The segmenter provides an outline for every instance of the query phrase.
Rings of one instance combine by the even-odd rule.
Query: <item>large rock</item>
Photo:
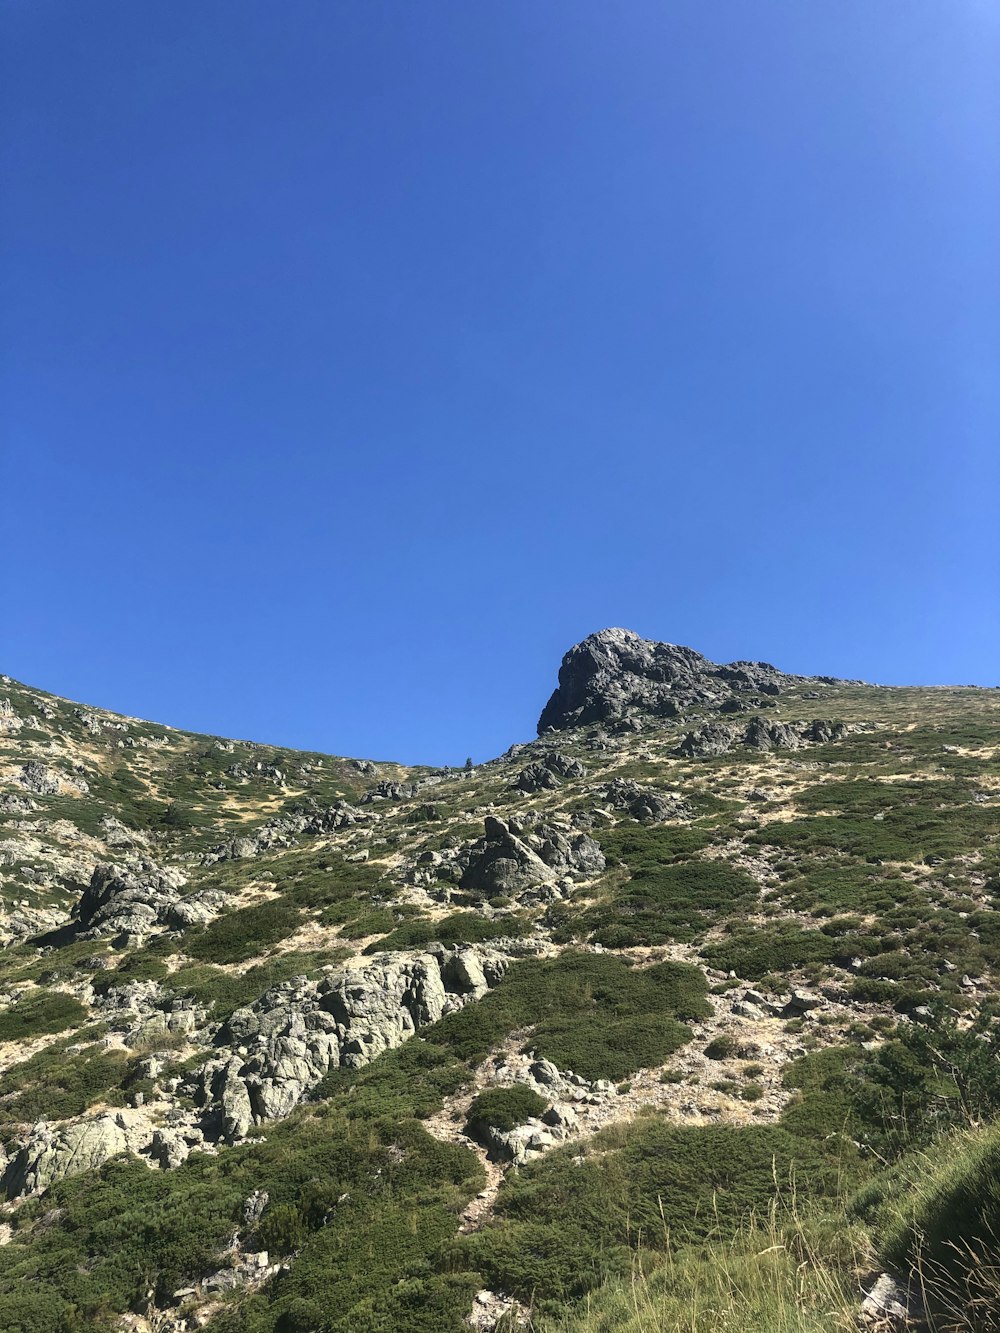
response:
[[[558,751],[548,751],[529,764],[517,775],[512,786],[526,793],[532,793],[543,790],[559,788],[562,779],[573,779],[585,777],[587,770],[581,762]]]
[[[733,727],[722,723],[712,722],[703,725],[688,733],[677,747],[676,753],[682,757],[693,758],[711,757],[727,753],[735,744],[738,733]]]
[[[628,630],[613,627],[592,635],[566,652],[559,671],[559,684],[539,718],[538,733],[597,723],[623,723],[638,714],[669,718],[696,704],[719,704],[725,697],[747,691],[776,694],[784,684],[801,678],[788,676],[766,663],[740,662],[718,666],[690,648],[647,640]]]
[[[557,877],[553,869],[504,823],[492,816],[485,818],[485,836],[476,847],[471,860],[460,881],[461,889],[478,891],[487,896],[502,894],[513,896],[524,889],[544,882],[554,882]]]
[[[605,859],[596,841],[564,821],[538,819],[530,815],[516,816],[504,822],[492,816],[485,818],[485,835],[471,850],[459,883],[462,889],[478,892],[488,897],[500,894],[514,897],[535,886],[553,883],[564,875],[595,876],[607,868]]]
[[[226,897],[222,890],[209,888],[185,897],[182,891],[186,883],[185,876],[176,868],[165,868],[144,857],[137,857],[128,865],[98,864],[75,909],[75,914],[85,937],[116,935],[142,936],[157,927],[182,929],[189,925],[211,920],[222,907]]]
[[[691,809],[677,793],[663,792],[644,786],[630,779],[617,778],[596,790],[595,795],[614,810],[622,812],[643,823],[652,823],[672,819],[687,819],[691,817]]]
[[[709,757],[726,753],[738,746],[760,751],[798,748],[804,744],[840,740],[854,728],[842,722],[823,720],[782,722],[755,715],[741,732],[731,725],[715,722],[707,723],[688,733],[676,749],[676,753],[684,757]]]
[[[377,955],[366,965],[313,981],[297,978],[273,987],[253,1005],[234,1012],[216,1036],[219,1054],[193,1074],[189,1084],[205,1116],[204,1129],[210,1138],[234,1142],[246,1136],[252,1124],[287,1115],[333,1067],[361,1068],[382,1053],[402,1043],[422,1027],[482,996],[505,972],[508,960],[496,950],[465,945],[453,950],[438,946],[421,953]]]
[[[150,1145],[154,1130],[148,1119],[139,1111],[123,1109],[56,1125],[40,1122],[33,1129],[27,1141],[8,1164],[2,1179],[3,1188],[9,1198],[40,1192],[66,1176],[99,1167],[112,1158],[126,1152],[138,1153]]]

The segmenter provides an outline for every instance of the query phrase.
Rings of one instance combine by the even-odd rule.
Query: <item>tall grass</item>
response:
[[[846,1232],[841,1228],[839,1246],[846,1263],[835,1263],[818,1255],[808,1225],[795,1216],[794,1205],[783,1210],[777,1203],[766,1218],[752,1220],[732,1239],[716,1239],[704,1246],[677,1248],[668,1245],[663,1254],[638,1256],[631,1275],[605,1284],[569,1316],[532,1323],[534,1333],[842,1333],[856,1333],[860,1293],[855,1275],[861,1255],[845,1249]]]

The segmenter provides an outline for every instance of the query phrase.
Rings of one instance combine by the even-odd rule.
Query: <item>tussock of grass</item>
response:
[[[858,1297],[851,1273],[816,1254],[806,1232],[794,1218],[784,1222],[778,1209],[772,1209],[765,1220],[748,1223],[737,1235],[700,1247],[668,1248],[663,1255],[640,1256],[629,1274],[614,1278],[586,1298],[579,1309],[564,1318],[541,1319],[532,1324],[536,1333],[856,1333]]]

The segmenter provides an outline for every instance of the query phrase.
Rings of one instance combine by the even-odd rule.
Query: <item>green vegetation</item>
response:
[[[67,1042],[56,1042],[8,1070],[0,1078],[0,1115],[3,1121],[33,1123],[40,1119],[58,1119],[79,1115],[90,1105],[99,1100],[113,1100],[112,1091],[120,1088],[135,1060],[122,1050],[105,1050],[92,1044],[77,1050],[69,1050]]]
[[[690,1038],[690,1031],[676,1020],[706,1015],[706,984],[700,970],[683,964],[663,963],[647,969],[632,968],[620,958],[588,953],[565,953],[553,960],[530,960],[514,965],[500,984],[475,1005],[470,1005],[423,1031],[427,1039],[446,1047],[462,1060],[480,1058],[513,1031],[532,1029],[523,1047],[589,1079],[620,1080],[640,1068],[659,1065]]]
[[[477,912],[469,911],[456,913],[437,921],[418,919],[405,922],[383,938],[367,946],[365,953],[418,948],[433,941],[448,945],[481,942],[503,937],[517,937],[526,933],[529,927],[526,917],[519,912],[490,919]]]
[[[511,1291],[545,1311],[556,1313],[564,1302],[580,1299],[610,1275],[628,1273],[636,1249],[661,1250],[667,1242],[702,1241],[721,1231],[735,1231],[755,1213],[766,1216],[775,1192],[796,1189],[829,1196],[836,1188],[836,1165],[817,1148],[777,1127],[681,1128],[650,1117],[596,1134],[582,1162],[576,1163],[579,1145],[562,1147],[507,1179],[497,1199],[497,1224],[456,1243],[453,1257],[483,1273],[491,1287]]]
[[[909,804],[888,809],[880,818],[850,814],[813,816],[781,823],[769,823],[758,832],[747,835],[750,842],[803,851],[826,849],[842,852],[869,862],[918,863],[957,857],[971,847],[996,837],[1000,830],[1000,812],[994,807],[970,804],[941,809],[935,801],[923,805]]]
[[[219,964],[238,963],[261,953],[295,932],[301,922],[302,914],[297,905],[281,897],[252,906],[226,913],[199,930],[188,930],[184,940],[185,952],[193,958]]]
[[[723,1234],[704,1245],[640,1252],[628,1272],[610,1278],[570,1314],[544,1319],[536,1326],[541,1333],[695,1333],[856,1333],[858,1300],[849,1254],[828,1258],[817,1253],[813,1236],[791,1209],[772,1209],[767,1218],[747,1222],[735,1235]]]
[[[599,833],[598,840],[610,864],[626,864],[633,872],[653,868],[695,855],[711,843],[711,831],[702,826],[655,825],[647,826],[626,823]]]
[[[721,861],[691,860],[671,864],[642,865],[624,886],[613,891],[609,899],[586,912],[581,921],[592,930],[592,939],[610,949],[663,943],[672,940],[688,941],[693,939],[721,915],[744,910],[756,896],[758,886],[745,871]]]
[[[0,1328],[38,1333],[107,1325],[114,1313],[127,1310],[151,1288],[160,1302],[190,1277],[218,1267],[217,1256],[242,1221],[242,1201],[257,1188],[270,1194],[258,1233],[294,1242],[300,1252],[288,1278],[243,1302],[218,1327],[245,1333],[334,1333],[387,1327],[459,1333],[474,1290],[472,1278],[429,1272],[428,1261],[456,1230],[456,1208],[480,1187],[482,1172],[471,1151],[438,1143],[415,1123],[354,1122],[334,1112],[296,1116],[272,1129],[269,1139],[229,1150],[223,1157],[196,1155],[170,1173],[152,1171],[133,1159],[117,1159],[100,1170],[58,1182],[40,1202],[30,1202],[16,1214],[16,1229],[0,1277]],[[48,1220],[58,1208],[62,1223],[55,1231]],[[248,1233],[249,1246],[261,1243]]]
[[[737,929],[722,942],[704,946],[700,952],[711,967],[727,972],[731,970],[744,979],[757,980],[773,973],[780,974],[814,963],[826,963],[845,952],[844,945],[817,929],[807,930],[794,923],[783,923],[773,927],[758,929]]]
[[[0,1041],[17,1041],[45,1034],[57,1033],[80,1025],[87,1020],[88,1011],[77,999],[61,991],[39,989],[30,991],[0,1013]]]
[[[516,1084],[509,1087],[492,1088],[480,1093],[472,1102],[468,1111],[465,1132],[474,1137],[486,1127],[508,1132],[531,1118],[540,1116],[549,1103],[526,1084]]]
[[[869,1224],[881,1261],[896,1271],[918,1273],[933,1313],[944,1319],[962,1314],[968,1319],[967,1328],[994,1329],[1000,1298],[1000,1123],[982,1129],[960,1133],[938,1140],[931,1150],[908,1154],[894,1169],[883,1173],[855,1197],[850,1210]]]

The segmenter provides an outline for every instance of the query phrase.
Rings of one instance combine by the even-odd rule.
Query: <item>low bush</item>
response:
[[[88,1046],[78,1051],[68,1051],[66,1041],[53,1044],[8,1069],[0,1078],[0,1114],[4,1121],[33,1123],[40,1119],[61,1119],[81,1114],[92,1103],[107,1098],[110,1091],[120,1086],[128,1071],[130,1060],[127,1052]]]
[[[775,1192],[795,1189],[817,1196],[836,1189],[836,1170],[818,1148],[776,1127],[676,1127],[656,1117],[647,1117],[597,1134],[580,1159],[579,1144],[559,1149],[507,1179],[496,1201],[497,1225],[456,1243],[452,1254],[484,1275],[489,1286],[509,1291],[554,1313],[562,1302],[581,1298],[612,1274],[628,1271],[634,1249],[660,1250],[671,1244],[705,1240],[720,1229],[734,1231],[755,1212],[766,1216]]]
[[[80,1025],[87,1020],[89,1010],[75,998],[61,991],[38,989],[28,992],[0,1013],[0,1041],[20,1041],[35,1036],[60,1032]]]
[[[744,979],[757,980],[771,973],[785,973],[809,964],[830,962],[839,951],[835,941],[821,931],[805,929],[790,921],[773,927],[750,929],[738,929],[718,943],[704,946],[700,952],[711,967],[727,972],[732,971]]]
[[[461,1059],[480,1058],[514,1030],[533,1029],[523,1047],[589,1079],[606,1078],[616,1082],[643,1067],[656,1067],[690,1038],[690,1032],[677,1019],[701,1017],[709,1012],[705,999],[706,983],[699,968],[667,962],[647,969],[631,968],[626,960],[601,954],[568,952],[555,959],[524,961],[512,967],[501,983],[480,1000],[423,1031],[428,1039],[448,1047]]]
[[[691,860],[637,871],[621,889],[616,890],[608,901],[588,910],[583,919],[593,932],[592,938],[606,947],[619,948],[691,940],[720,916],[744,909],[757,895],[757,884],[745,871],[721,861]]]
[[[52,1186],[42,1201],[29,1201],[19,1212],[0,1276],[0,1328],[45,1333],[106,1326],[149,1294],[162,1303],[179,1286],[215,1269],[235,1230],[245,1232],[242,1203],[254,1189],[268,1192],[270,1203],[248,1244],[266,1234],[278,1250],[298,1250],[290,1272],[263,1292],[238,1300],[220,1317],[219,1327],[232,1333],[352,1333],[360,1329],[404,1328],[410,1333],[459,1333],[475,1289],[473,1276],[435,1274],[433,1257],[456,1232],[458,1211],[482,1185],[483,1171],[471,1150],[438,1142],[412,1121],[353,1123],[332,1108],[324,1113],[299,1113],[272,1128],[268,1139],[233,1148],[218,1156],[195,1154],[171,1172],[153,1172],[135,1158],[121,1158]],[[413,1284],[420,1275],[431,1313],[421,1315]],[[397,1320],[395,1313],[413,1306],[413,1322]],[[52,1209],[58,1210],[62,1226],[51,1228]],[[24,1310],[36,1312],[26,1324]]]
[[[188,930],[183,937],[183,949],[191,958],[218,964],[229,964],[241,962],[265,951],[295,932],[302,923],[302,913],[297,906],[283,898],[278,898],[226,913],[199,930]]]
[[[540,1116],[549,1103],[526,1084],[516,1084],[512,1086],[488,1089],[477,1096],[468,1109],[465,1133],[475,1136],[483,1126],[507,1132],[531,1118]]]
[[[424,919],[408,921],[396,927],[390,934],[366,947],[365,953],[415,948],[434,942],[450,945],[479,942],[504,937],[516,937],[525,933],[528,928],[527,919],[520,913],[489,919],[480,912],[459,912],[436,922]]]
[[[711,832],[702,826],[653,825],[646,827],[626,822],[596,835],[610,865],[626,864],[634,873],[641,869],[651,869],[695,855],[711,843]]]

